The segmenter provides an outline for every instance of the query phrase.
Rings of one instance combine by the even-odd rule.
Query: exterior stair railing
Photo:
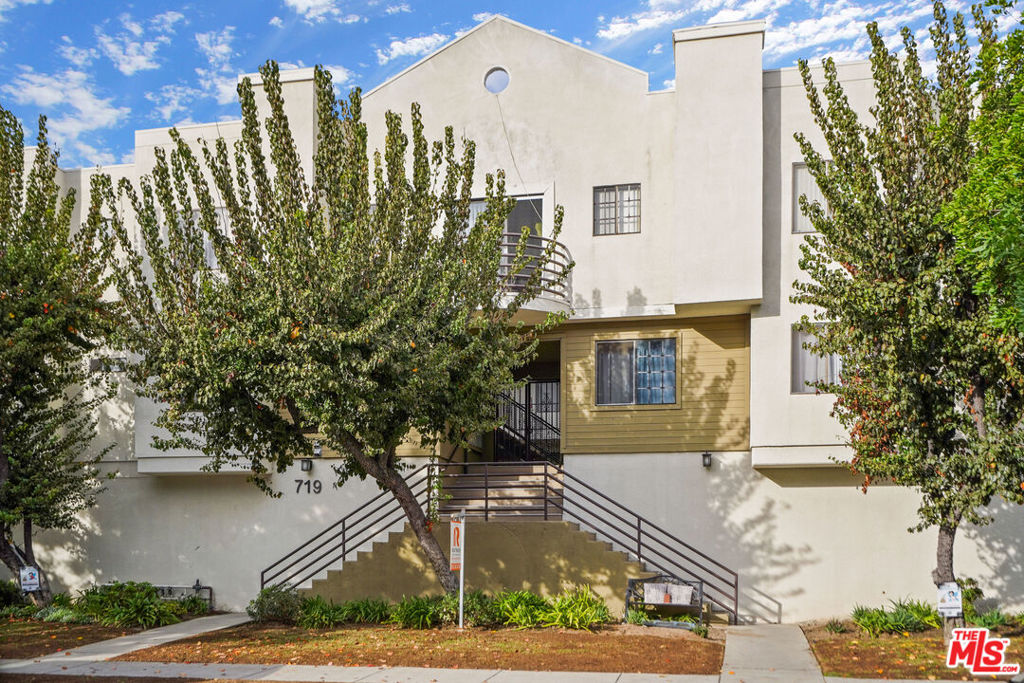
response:
[[[427,510],[465,510],[468,515],[485,521],[510,516],[570,519],[653,571],[682,580],[703,581],[705,600],[729,615],[730,622],[735,623],[738,612],[738,576],[736,572],[699,549],[616,501],[557,465],[547,461],[500,463],[439,463],[422,466],[407,477],[419,503]],[[404,519],[404,512],[389,492],[384,492],[327,528],[263,570],[260,586],[298,586],[347,559],[367,543],[379,537]],[[443,492],[440,501],[433,498],[435,489]],[[523,468],[531,469],[532,473],[519,476]]]

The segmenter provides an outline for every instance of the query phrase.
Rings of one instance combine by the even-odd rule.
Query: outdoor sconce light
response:
[[[322,446],[319,440],[315,440],[313,443],[313,456],[316,458],[320,458],[322,455]]]
[[[302,472],[310,472],[312,469],[312,459],[305,458],[301,460],[300,467]]]
[[[712,454],[708,451],[702,452],[702,464],[705,469],[712,467]]]

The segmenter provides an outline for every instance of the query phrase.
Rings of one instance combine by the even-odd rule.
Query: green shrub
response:
[[[262,589],[255,599],[250,602],[246,610],[251,619],[256,622],[268,622],[272,621],[290,624],[295,624],[300,614],[301,600],[296,591],[292,589],[279,586],[273,586]]]
[[[345,623],[382,624],[388,622],[391,612],[391,605],[385,600],[368,598],[360,600],[348,601],[338,607]]]
[[[880,633],[887,632],[889,622],[884,608],[870,608],[857,605],[854,609],[851,615],[852,620],[856,626],[866,633],[872,636],[878,636]]]
[[[892,607],[890,612],[883,608],[870,608],[858,606],[853,610],[852,619],[861,630],[875,637],[883,633],[918,632],[940,627],[941,621],[936,609],[925,602],[910,600],[891,601]]]
[[[987,612],[981,614],[977,613],[971,618],[967,620],[971,625],[989,629],[993,629],[1004,626],[1010,623],[1011,619],[997,608],[995,608]]]
[[[440,624],[443,616],[442,598],[438,597],[405,596],[393,607],[388,621],[404,628],[411,628],[422,629],[431,628]]]
[[[702,638],[707,638],[709,634],[709,629],[707,625],[703,624],[697,624],[692,628],[692,632]]]
[[[984,598],[984,594],[977,580],[970,577],[957,578],[957,582],[961,590],[964,620],[970,623],[977,615],[976,602]]]
[[[830,619],[825,625],[825,630],[830,633],[836,634],[845,633],[847,630],[845,625],[840,619]]]
[[[25,604],[26,600],[19,584],[12,580],[7,581],[0,581],[0,607],[20,606]]]
[[[163,600],[157,592],[156,588],[147,582],[117,582],[90,588],[83,592],[75,602],[74,609],[77,613],[86,615],[103,625],[121,627],[136,627],[149,628],[166,625],[178,622],[183,612],[176,603]]]
[[[11,605],[6,607],[0,608],[0,618],[33,618],[39,608],[34,605],[28,604],[30,605]]]
[[[54,594],[51,602],[51,606],[73,608],[73,599],[66,593],[61,592]]]
[[[495,609],[500,619],[500,623],[519,628],[530,628],[540,625],[543,616],[550,606],[547,600],[529,591],[522,590],[518,591],[505,591],[494,597]]]
[[[331,628],[347,621],[347,612],[343,605],[336,605],[329,603],[319,595],[301,600],[297,622],[300,627],[311,629],[322,629]]]
[[[179,603],[187,615],[199,615],[208,613],[210,608],[206,600],[198,595],[191,595],[181,599]]]
[[[72,607],[68,607],[52,605],[38,611],[34,617],[45,622],[75,624],[85,624],[94,622],[94,618]]]
[[[644,625],[648,618],[647,613],[641,609],[631,609],[633,608],[627,610],[626,621],[631,624],[638,625]]]
[[[464,593],[463,613],[465,625],[475,627],[486,627],[500,625],[504,622],[497,606],[497,601],[478,589]],[[440,600],[439,609],[440,622],[444,624],[458,624],[458,616],[459,597],[457,593],[445,594]]]
[[[611,618],[608,608],[603,599],[594,594],[589,586],[581,586],[555,597],[551,602],[549,607],[542,615],[541,619],[543,626],[590,631],[592,627],[609,622]]]
[[[916,631],[922,631],[931,628],[940,628],[942,623],[941,618],[936,608],[928,602],[906,599],[900,600],[892,601],[894,615],[898,613],[904,612],[909,614],[914,624],[915,628],[905,628],[901,630]]]

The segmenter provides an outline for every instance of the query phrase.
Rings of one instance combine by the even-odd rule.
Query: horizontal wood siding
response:
[[[676,320],[568,325],[561,328],[564,399],[562,427],[563,452],[568,454],[721,451],[749,450],[749,317],[744,315]],[[677,346],[677,404],[669,406],[622,406],[608,407],[595,405],[595,342],[604,340],[658,338],[675,337]]]

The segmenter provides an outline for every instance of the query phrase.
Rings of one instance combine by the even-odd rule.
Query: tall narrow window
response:
[[[594,188],[594,235],[627,234],[640,232],[640,184],[624,184],[623,185],[599,186]]]
[[[597,342],[595,351],[596,357],[596,405],[655,405],[674,404],[676,400],[676,389],[675,338],[661,339],[609,341]]]
[[[799,199],[801,195],[806,195],[807,201],[811,203],[817,202],[825,208],[826,212],[830,212],[830,208],[824,197],[805,163],[798,163],[793,165],[793,199],[792,206],[793,214],[792,233],[814,233],[815,229],[810,220],[801,210]]]
[[[818,382],[826,382],[832,384],[839,384],[842,365],[840,357],[836,354],[821,356],[813,353],[810,349],[804,348],[804,345],[813,342],[814,336],[794,328],[792,335],[792,358],[791,393],[814,393],[818,390],[812,384]]]

